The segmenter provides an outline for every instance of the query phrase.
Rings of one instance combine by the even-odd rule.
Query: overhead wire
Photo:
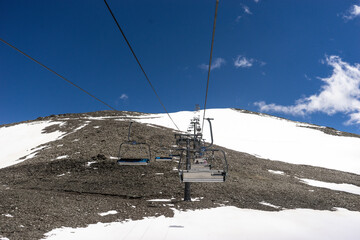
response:
[[[165,106],[161,100],[153,85],[147,75],[141,64],[136,55],[128,40],[125,35],[116,18],[106,0],[104,0],[105,3],[117,26],[121,33],[129,48],[138,64],[145,77],[151,88],[155,94],[158,100],[162,106],[168,116],[177,129],[177,130],[181,131],[180,130],[170,115]]]
[[[161,99],[150,80],[142,66],[134,51],[124,33],[112,11],[106,0],[104,0],[105,3],[116,24],[128,46],[139,66],[150,86],[157,98],[160,104],[161,104],[167,115],[178,130],[179,129],[167,110]],[[27,54],[6,41],[0,38],[0,42],[1,41],[12,48],[25,56],[36,63],[40,65],[49,71],[53,73],[67,82],[82,91],[101,103],[113,110],[118,112],[118,110],[108,104],[95,96],[89,92],[79,86],[45,65],[33,58]],[[213,48],[216,23],[219,0],[216,0],[215,14],[213,28],[211,47],[209,65],[206,90],[204,108],[202,127],[203,129],[206,112],[207,99],[208,93],[210,74],[211,69],[212,57]]]
[[[208,72],[207,79],[206,92],[205,97],[204,110],[203,115],[202,128],[201,128],[203,131],[205,117],[206,111],[207,100],[209,84],[210,74],[211,69],[212,57],[213,48],[216,25],[217,13],[218,8],[219,0],[216,0],[215,14],[214,19],[213,27],[212,38],[211,45],[210,56]]]
[[[91,97],[115,111],[119,111],[105,102],[101,100],[89,92],[85,90],[73,82],[67,79],[63,76],[59,74],[45,65],[33,58],[24,52],[14,46],[6,41],[0,38],[0,41],[4,43],[12,48],[18,52],[22,54],[31,60],[43,67],[49,71],[53,73],[67,82],[80,90],[87,94]]]

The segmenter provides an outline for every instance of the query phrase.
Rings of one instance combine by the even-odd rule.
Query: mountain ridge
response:
[[[72,113],[67,113],[53,114],[43,117],[38,117],[34,119],[11,123],[5,124],[1,124],[0,127],[5,127],[12,126],[18,124],[44,120],[51,120],[59,117],[61,118],[78,116],[85,117],[93,116],[98,116],[105,113],[105,116],[126,116],[131,115],[136,116],[149,115],[158,114],[156,113],[149,113],[134,111],[122,111],[104,110],[92,112]],[[341,136],[356,137],[360,138],[359,134],[343,131],[338,130],[334,128],[300,121],[291,120],[286,118],[264,113],[257,112],[244,109],[236,108],[220,108],[223,109],[232,109],[239,112],[244,113],[252,114],[260,116],[269,117],[281,120],[284,120],[296,123],[306,124],[314,127],[309,127],[323,132],[335,136]],[[304,125],[299,127],[305,127]]]

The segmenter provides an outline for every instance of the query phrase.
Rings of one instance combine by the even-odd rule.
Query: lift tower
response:
[[[181,182],[185,182],[184,201],[191,201],[191,190],[190,186],[191,182],[205,183],[216,182],[225,182],[228,170],[228,165],[225,152],[220,149],[213,148],[213,138],[211,120],[213,119],[207,118],[210,128],[211,144],[206,145],[202,137],[200,122],[200,118],[194,117],[191,121],[191,125],[188,129],[188,134],[175,134],[176,143],[180,148],[178,149],[181,153],[178,169]],[[184,151],[187,157],[184,160]]]

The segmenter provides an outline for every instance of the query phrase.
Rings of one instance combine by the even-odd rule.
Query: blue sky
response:
[[[340,0],[273,0],[220,0],[218,14],[207,108],[225,108],[232,107],[264,112],[287,118],[336,128],[340,130],[360,133],[360,62],[360,1]],[[0,37],[12,44],[119,110],[157,113],[163,111],[122,37],[102,0],[73,1],[17,0],[10,1],[0,0]],[[181,1],[159,0],[119,1],[107,0],[144,68],[169,112],[194,109],[195,104],[204,105],[205,91],[215,5],[215,0]],[[107,108],[64,81],[0,42],[0,124],[22,121],[52,114],[99,111]]]

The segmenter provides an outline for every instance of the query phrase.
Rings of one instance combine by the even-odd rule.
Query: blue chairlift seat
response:
[[[146,143],[141,143],[131,140],[130,136],[131,134],[131,127],[133,123],[134,122],[130,122],[128,133],[128,141],[126,141],[120,144],[118,157],[117,164],[122,165],[147,165],[150,163],[151,155],[150,145],[149,145]],[[123,146],[123,145],[136,146],[145,146],[148,152],[148,157],[141,157],[137,158],[129,157],[124,157],[121,150]]]
[[[155,157],[155,160],[161,162],[159,161],[164,161],[164,162],[168,161],[172,161],[173,158],[171,156],[167,157],[165,156],[161,156],[159,157]]]
[[[117,163],[120,165],[148,165],[150,163],[150,159],[146,158],[122,158],[118,160],[117,159]]]

